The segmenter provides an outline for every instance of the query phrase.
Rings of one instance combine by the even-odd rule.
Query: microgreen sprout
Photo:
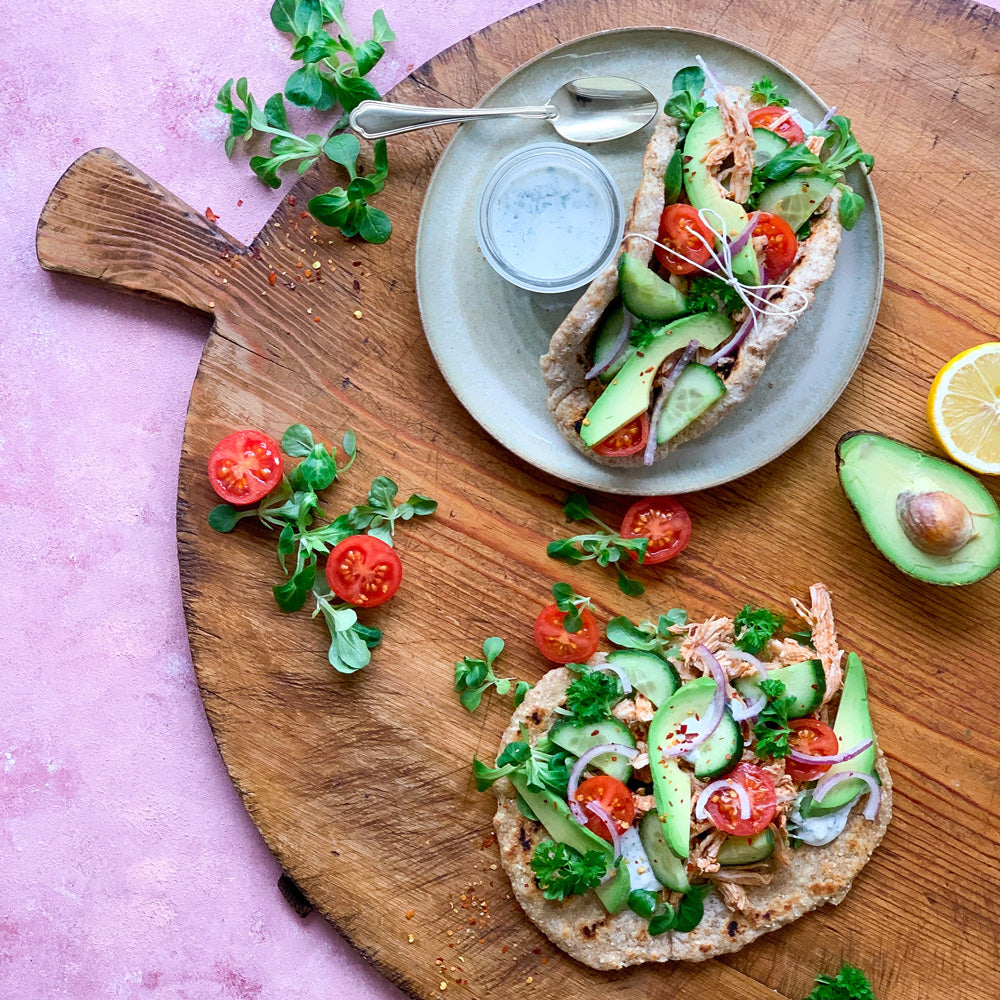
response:
[[[309,210],[320,222],[339,229],[345,237],[359,236],[370,243],[385,243],[391,232],[391,223],[385,212],[367,205],[367,199],[382,190],[389,170],[385,140],[374,143],[374,170],[366,175],[359,168],[360,143],[354,135],[344,132],[350,112],[364,99],[380,100],[379,92],[364,78],[382,58],[385,44],[395,38],[381,9],[373,15],[372,37],[357,43],[343,18],[343,0],[275,0],[270,15],[276,29],[293,35],[292,59],[303,63],[287,80],[283,94],[275,93],[262,105],[253,97],[246,78],[228,80],[217,94],[216,107],[229,117],[230,130],[225,143],[226,155],[231,157],[238,140],[249,144],[257,133],[271,136],[267,155],[253,155],[248,164],[262,183],[277,189],[282,183],[280,172],[291,169],[303,175],[321,156],[341,166],[347,174],[348,184],[310,199]],[[289,126],[284,98],[299,106],[326,112],[339,107],[342,113],[324,134],[297,135]],[[331,24],[336,26],[335,36],[323,27]]]
[[[466,656],[455,664],[454,679],[454,690],[459,693],[461,704],[470,712],[474,712],[479,706],[485,692],[492,687],[500,695],[506,695],[513,689],[515,707],[520,705],[531,686],[528,682],[511,678],[496,677],[492,665],[504,648],[504,642],[500,637],[494,636],[486,639],[483,645],[483,659]]]
[[[655,624],[649,619],[634,625],[627,617],[618,616],[610,620],[606,627],[606,636],[609,642],[623,648],[654,652],[666,659],[676,656],[679,652],[678,640],[683,632],[687,621],[687,613],[682,609],[674,608],[659,616]]]
[[[589,598],[575,593],[568,583],[561,582],[553,585],[552,592],[557,607],[564,615],[562,626],[567,633],[578,633],[583,626],[581,610],[585,608],[591,611],[595,610]]]
[[[570,521],[591,521],[599,526],[601,531],[555,540],[549,543],[546,550],[549,557],[574,565],[594,559],[600,566],[614,565],[617,572],[619,590],[630,596],[638,596],[646,590],[642,583],[626,575],[618,563],[626,552],[632,552],[639,563],[643,562],[649,538],[624,538],[595,516],[592,512],[587,498],[581,494],[570,494],[564,505],[564,513]]]
[[[397,484],[385,476],[378,476],[373,482],[369,492],[367,504],[353,507],[348,513],[348,522],[354,531],[364,531],[392,545],[396,520],[408,521],[415,516],[428,516],[437,509],[437,502],[421,494],[414,494],[398,506],[394,503],[398,492]]]

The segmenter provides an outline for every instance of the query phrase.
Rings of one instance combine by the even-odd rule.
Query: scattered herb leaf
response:
[[[658,617],[656,624],[648,620],[635,624],[626,617],[620,616],[611,619],[606,626],[606,638],[619,647],[654,652],[667,659],[679,653],[679,636],[670,630],[676,626],[686,625],[687,615],[683,609],[675,608]]]
[[[737,291],[730,285],[718,278],[706,275],[691,278],[687,298],[687,310],[692,313],[712,311],[731,314],[743,308],[744,304]]]
[[[865,974],[856,967],[845,964],[835,976],[817,975],[816,985],[804,1000],[875,1000],[875,996],[870,982]]]
[[[755,99],[764,105],[783,107],[788,107],[789,100],[779,92],[772,81],[766,77],[762,77],[751,84],[751,97]]]
[[[567,633],[577,633],[583,626],[581,611],[584,608],[594,611],[594,607],[589,598],[575,593],[569,583],[561,582],[553,585],[552,592],[557,608],[565,614],[561,625]]]
[[[764,608],[756,608],[746,603],[736,615],[734,621],[735,644],[738,649],[755,656],[760,653],[768,642],[783,624],[783,618],[771,610]]]
[[[588,724],[601,721],[609,716],[611,707],[623,698],[623,694],[620,683],[616,675],[602,671],[590,670],[575,678],[566,689],[566,706],[575,721]]]
[[[678,119],[682,127],[688,127],[706,110],[706,102],[701,98],[705,85],[705,74],[699,66],[689,66],[683,68],[676,73],[672,81],[672,91],[663,108],[666,114]]]
[[[379,476],[374,480],[369,491],[367,504],[353,507],[348,513],[349,524],[356,532],[365,531],[392,546],[396,519],[406,521],[416,516],[428,516],[437,509],[437,502],[421,494],[414,494],[398,506],[394,503],[398,492],[398,485],[386,476]]]
[[[781,758],[787,756],[790,748],[788,741],[791,731],[787,724],[790,711],[795,703],[795,698],[785,696],[785,683],[776,679],[766,679],[761,682],[760,687],[768,700],[758,717],[753,730],[755,738],[754,753],[760,758]]]

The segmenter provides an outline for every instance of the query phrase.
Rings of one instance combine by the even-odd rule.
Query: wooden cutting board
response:
[[[109,150],[88,152],[61,179],[39,222],[38,255],[44,266],[171,299],[215,316],[192,393],[180,469],[179,542],[182,584],[194,663],[206,710],[230,773],[269,846],[302,891],[387,977],[417,997],[646,996],[733,999],[804,996],[815,973],[849,959],[870,972],[880,999],[980,998],[994,995],[1000,966],[995,900],[1000,871],[1000,705],[995,674],[1000,576],[964,589],[933,588],[904,578],[875,553],[838,490],[833,445],[845,430],[865,426],[931,448],[922,410],[930,380],[944,359],[999,334],[994,295],[1000,260],[992,219],[1000,208],[995,129],[1000,14],[966,2],[865,3],[819,0],[798,20],[782,4],[709,0],[685,5],[636,0],[550,0],[468,38],[422,67],[392,92],[395,101],[444,105],[473,103],[513,68],[556,43],[603,29],[664,23],[716,32],[778,59],[853,116],[857,134],[878,159],[875,177],[887,247],[885,295],[870,349],[846,393],[817,429],[783,458],[741,481],[684,499],[696,527],[689,549],[671,565],[643,573],[650,587],[640,600],[620,596],[611,577],[592,566],[569,569],[546,558],[545,543],[565,531],[560,507],[567,488],[509,456],[469,419],[441,379],[423,338],[414,289],[413,252],[422,193],[450,132],[444,128],[392,140],[392,175],[378,204],[391,214],[396,231],[385,247],[351,243],[302,215],[307,198],[336,182],[332,172],[312,171],[297,184],[250,247],[243,247]],[[781,608],[819,579],[832,586],[844,645],[860,652],[869,667],[875,722],[895,777],[896,815],[887,838],[843,905],[818,912],[724,960],[600,974],[567,959],[534,930],[512,900],[491,834],[492,796],[476,794],[469,777],[472,754],[491,759],[510,706],[495,699],[470,717],[452,692],[452,663],[493,633],[507,638],[506,671],[534,681],[546,669],[530,642],[530,623],[559,578],[594,596],[605,617],[685,605],[696,618],[749,600]],[[331,492],[331,510],[348,509],[380,472],[441,501],[437,516],[399,532],[405,584],[393,602],[369,616],[386,634],[368,670],[345,678],[325,665],[325,630],[305,614],[282,615],[269,594],[278,577],[273,538],[245,524],[228,537],[209,531],[205,518],[215,499],[203,475],[207,454],[230,429],[253,425],[276,435],[298,420],[334,442],[354,427],[362,449],[355,469]],[[623,512],[627,499],[593,497],[611,521]]]

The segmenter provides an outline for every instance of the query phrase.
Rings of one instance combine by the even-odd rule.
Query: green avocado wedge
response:
[[[567,803],[550,792],[537,792],[529,789],[523,775],[516,772],[508,776],[510,782],[529,806],[550,836],[557,842],[564,843],[582,853],[597,850],[606,856],[610,863],[613,853],[612,846],[573,819]]]
[[[833,729],[838,738],[840,751],[848,750],[861,742],[875,739],[868,703],[867,681],[862,662],[856,654],[852,652],[847,655],[842,692]],[[867,784],[860,779],[843,780],[826,794],[821,803],[814,800],[809,811],[811,815],[820,815],[832,812],[850,802],[858,793],[867,789]],[[831,766],[824,776],[849,771],[875,775],[876,750],[873,742],[871,747],[850,760]]]
[[[1000,511],[990,494],[972,474],[959,467],[876,432],[854,430],[840,438],[835,451],[841,487],[877,549],[901,571],[919,580],[940,585],[964,585],[980,580],[1000,567]],[[942,551],[955,544],[954,552]]]

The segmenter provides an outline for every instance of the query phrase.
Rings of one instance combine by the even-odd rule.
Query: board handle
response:
[[[156,295],[207,313],[215,311],[218,298],[227,294],[216,276],[222,259],[232,255],[249,256],[249,250],[109,148],[98,148],[81,155],[60,178],[43,208],[36,231],[36,253],[41,266],[47,270],[65,272],[97,280],[125,290]]]

